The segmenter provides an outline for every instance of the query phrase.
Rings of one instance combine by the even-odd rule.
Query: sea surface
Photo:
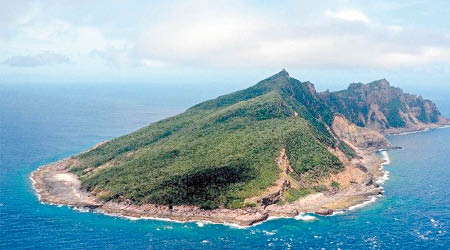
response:
[[[249,228],[238,228],[222,225],[202,223],[183,223],[149,220],[132,220],[87,212],[75,211],[69,208],[41,204],[34,195],[29,177],[30,173],[40,166],[82,151],[101,141],[130,132],[152,122],[181,112],[191,105],[229,91],[226,87],[220,89],[176,86],[115,85],[0,84],[0,249],[322,249],[450,249],[450,128],[389,137],[390,141],[404,149],[389,152],[391,164],[384,167],[389,173],[389,180],[384,183],[385,194],[366,206],[334,216],[324,217],[313,215],[303,215],[295,219],[277,219]],[[450,115],[450,96],[436,95],[436,101],[445,115]]]

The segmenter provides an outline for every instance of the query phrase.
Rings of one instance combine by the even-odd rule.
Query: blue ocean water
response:
[[[403,146],[403,150],[389,152],[392,164],[385,167],[390,173],[390,180],[385,183],[385,195],[366,207],[339,215],[308,221],[289,219],[272,220],[257,226],[241,229],[216,224],[182,223],[155,221],[135,221],[98,214],[77,212],[68,208],[40,204],[32,190],[29,174],[38,167],[86,149],[100,141],[130,132],[149,123],[180,112],[198,102],[229,91],[172,86],[116,85],[19,85],[0,84],[0,249],[236,249],[414,249],[449,249],[450,243],[450,128],[398,136],[393,136],[389,138],[394,145]],[[450,98],[443,98],[438,103],[442,110],[450,112]]]

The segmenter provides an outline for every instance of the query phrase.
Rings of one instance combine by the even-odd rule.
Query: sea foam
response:
[[[380,170],[382,171],[383,175],[377,178],[376,183],[380,185],[381,183],[382,185],[385,181],[389,180],[389,171],[385,170],[384,167],[384,166],[392,164],[388,153],[386,150],[381,150],[380,153],[383,159],[383,163],[380,166]]]
[[[315,220],[318,219],[314,216],[307,214],[302,213],[294,217],[296,220],[309,221]]]
[[[367,205],[372,203],[376,201],[377,197],[375,196],[371,196],[370,199],[362,203],[354,205],[348,208],[348,210],[352,211],[353,210],[361,208],[367,206]]]
[[[382,165],[390,165],[391,163],[391,161],[389,155],[387,151],[383,150],[382,152],[381,150],[381,154],[383,158],[384,162],[383,161]]]

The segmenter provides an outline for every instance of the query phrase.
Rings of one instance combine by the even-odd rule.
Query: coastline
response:
[[[88,193],[84,192],[80,189],[80,180],[66,168],[74,159],[69,157],[54,163],[40,167],[32,173],[30,177],[33,188],[40,202],[45,204],[62,206],[66,205],[76,210],[88,211],[135,220],[155,220],[179,222],[195,222],[199,225],[210,224],[222,224],[239,228],[257,225],[265,221],[278,218],[294,218],[300,220],[312,220],[316,218],[309,213],[321,215],[334,215],[353,210],[358,209],[376,201],[377,197],[382,194],[383,188],[379,186],[389,179],[389,172],[382,168],[390,163],[386,150],[381,149],[382,155],[386,158],[381,160],[376,151],[365,151],[362,155],[362,160],[373,164],[367,168],[373,173],[375,178],[374,185],[369,186],[365,183],[359,183],[333,193],[313,193],[294,202],[286,205],[270,205],[264,208],[259,207],[255,208],[231,209],[220,208],[212,210],[205,210],[192,206],[175,206],[171,209],[165,206],[159,206],[148,204],[139,206],[130,204],[100,201]],[[412,132],[423,132],[427,130],[421,130]],[[431,127],[435,129],[440,127]]]
[[[234,209],[219,208],[212,210],[205,210],[192,206],[175,206],[171,209],[165,206],[157,206],[149,204],[140,206],[113,202],[102,202],[80,189],[80,183],[74,174],[70,173],[66,168],[74,159],[68,158],[40,167],[30,175],[30,180],[40,203],[60,206],[65,205],[76,210],[84,212],[88,211],[135,220],[142,219],[182,222],[214,223],[228,225],[234,227],[245,227],[257,225],[267,220],[278,218],[294,218],[300,220],[309,220],[315,218],[307,214],[314,213],[320,215],[328,215],[351,208],[353,206],[369,201],[375,196],[381,193],[382,189],[376,186],[368,186],[363,183],[332,193],[313,193],[292,203],[280,206],[275,204],[265,207]],[[371,171],[380,171],[377,175],[377,180],[381,176],[381,162],[375,153],[365,155],[367,160],[377,162],[377,166]]]
[[[388,129],[382,132],[385,135],[398,135],[411,134],[429,131],[429,130],[446,128],[450,127],[450,120],[446,120],[448,121],[442,121],[438,123],[434,124],[423,124],[410,128],[398,128]]]

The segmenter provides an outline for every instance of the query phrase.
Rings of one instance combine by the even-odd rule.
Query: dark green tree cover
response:
[[[385,107],[386,118],[388,121],[391,127],[399,128],[403,127],[407,124],[406,123],[401,115],[400,111],[406,112],[406,109],[403,103],[397,98],[395,98],[388,103],[386,109]]]

